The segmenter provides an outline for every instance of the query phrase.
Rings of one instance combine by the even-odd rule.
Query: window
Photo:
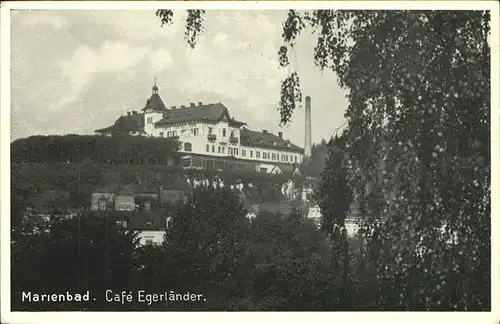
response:
[[[98,208],[101,211],[106,211],[107,207],[106,204],[106,200],[102,199],[100,199],[98,205],[99,203]]]
[[[172,220],[172,217],[167,217],[166,220],[166,228],[168,229]]]
[[[260,152],[257,151],[256,154],[256,158],[260,158]]]
[[[210,152],[210,145],[207,144],[206,147],[206,152]]]
[[[221,149],[222,153],[223,155],[225,152],[225,148],[223,145]]]
[[[266,173],[267,173],[267,168],[260,168],[260,171]]]
[[[218,152],[220,155],[221,151],[221,146],[218,146]]]
[[[297,157],[295,154],[294,158],[294,162],[297,163]]]
[[[154,123],[153,122],[153,117],[148,117],[147,119],[147,123],[150,124]]]
[[[177,131],[173,131],[172,134],[173,137],[176,137],[177,135]]]
[[[215,153],[215,145],[212,145],[212,153]]]
[[[146,236],[144,237],[145,241],[145,244],[153,244],[153,237],[151,236]]]
[[[288,162],[288,155],[285,155],[285,161]]]
[[[199,129],[198,128],[194,128],[193,130],[192,128],[192,132],[195,136],[199,135]]]
[[[276,154],[274,153],[272,153],[272,160],[276,160]]]
[[[224,137],[226,137],[226,130],[227,129],[223,128],[222,135]]]
[[[127,228],[127,221],[116,221],[118,227]]]
[[[188,142],[184,143],[184,151],[186,151],[191,152],[192,150],[192,144]]]
[[[146,200],[144,204],[144,208],[146,211],[150,211],[151,209],[151,203],[148,199],[147,202]]]
[[[262,158],[265,159],[267,158],[266,153],[267,152],[263,152],[262,154]]]
[[[232,131],[231,130],[230,137],[234,137],[234,131]]]
[[[242,150],[242,156],[245,157],[246,157],[246,151],[244,150]]]
[[[146,227],[152,227],[152,221],[147,221],[146,223]]]
[[[238,155],[238,150],[236,147],[234,150],[234,155]]]
[[[211,134],[212,134],[213,130],[213,127],[209,127],[208,129],[208,133]]]
[[[228,154],[232,155],[233,153],[233,148],[229,147],[228,150]]]
[[[250,150],[250,157],[253,157],[253,152],[254,151]]]
[[[164,138],[162,137],[164,137],[164,132],[160,132],[160,137]]]
[[[133,209],[132,206],[130,206],[130,205],[125,208],[128,210],[132,210]]]
[[[171,137],[171,131],[167,131],[167,137]]]

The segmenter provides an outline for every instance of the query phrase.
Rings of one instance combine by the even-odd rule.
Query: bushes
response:
[[[189,203],[174,211],[172,226],[166,235],[167,241],[161,246],[149,246],[135,247],[134,234],[119,229],[113,220],[119,215],[85,213],[79,219],[53,220],[48,232],[33,232],[25,222],[24,232],[13,245],[12,277],[13,309],[33,310],[37,307],[55,310],[85,309],[90,310],[299,310],[336,310],[343,306],[338,303],[346,301],[339,298],[336,277],[331,265],[334,256],[325,235],[317,230],[314,224],[293,213],[288,218],[278,214],[265,213],[252,222],[245,218],[246,212],[240,204],[238,197],[226,189],[195,189]],[[112,289],[118,292],[143,289],[153,292],[175,291],[180,293],[189,292],[203,294],[205,299],[202,303],[156,303],[150,306],[136,303],[122,305],[104,302],[104,289]],[[87,290],[96,295],[97,302],[88,304],[63,304],[60,309],[53,305],[19,304],[19,293],[22,289],[32,291]]]
[[[102,136],[70,135],[62,136],[33,136],[26,138],[17,140],[11,143],[11,161],[14,163],[33,162],[40,163],[80,163],[87,159],[95,163],[118,164],[154,164],[167,165],[176,162],[177,157],[176,153],[178,149],[178,142],[172,140],[161,138],[151,138],[139,136],[116,136],[112,137]]]

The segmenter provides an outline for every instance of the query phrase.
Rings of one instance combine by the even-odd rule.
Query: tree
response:
[[[122,305],[109,303],[104,300],[105,290],[121,291],[125,287],[134,287],[134,281],[132,276],[135,272],[133,252],[137,243],[134,232],[121,230],[112,219],[103,218],[91,213],[87,213],[73,219],[53,218],[44,231],[24,231],[22,236],[12,244],[12,308],[22,310],[119,310]],[[96,300],[88,303],[22,303],[20,294],[22,291],[59,293],[72,292],[84,292],[88,290]]]
[[[349,310],[349,300],[345,299],[335,271],[335,255],[324,233],[320,232],[312,221],[303,217],[297,210],[293,210],[289,215],[274,214],[263,212],[252,222],[252,245],[251,252],[253,263],[253,294],[255,305],[255,310],[290,311],[313,311]]]
[[[372,253],[379,283],[378,307],[385,309],[484,310],[490,308],[490,234],[490,206],[490,46],[487,39],[490,27],[490,13],[486,11],[352,11],[318,10],[302,13],[291,9],[283,25],[284,46],[279,49],[280,66],[289,66],[288,50],[295,45],[296,37],[308,28],[317,32],[318,41],[314,51],[314,62],[322,69],[331,69],[337,74],[339,84],[348,91],[349,106],[345,115],[349,123],[342,137],[348,184],[359,201],[361,214],[366,218],[363,234]],[[301,98],[299,75],[292,69],[290,74],[282,83],[280,109],[282,123],[288,122]],[[204,11],[198,10],[188,13],[186,37],[193,47],[202,25]],[[172,10],[159,10],[157,14],[165,24],[171,22]]]
[[[235,291],[231,289],[231,284],[238,284],[245,281],[246,263],[245,259],[247,244],[247,225],[246,212],[243,208],[238,197],[232,192],[227,189],[217,189],[200,187],[195,189],[188,203],[182,206],[174,213],[171,225],[166,235],[164,246],[169,261],[168,265],[173,284],[171,288],[177,291],[203,293],[207,301],[200,304],[173,305],[172,307],[186,307],[196,309],[232,309],[231,301],[238,298],[240,293],[244,293],[245,286]]]

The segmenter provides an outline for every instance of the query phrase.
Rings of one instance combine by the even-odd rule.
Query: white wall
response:
[[[99,201],[104,198],[106,200],[107,204],[107,208],[112,209],[114,209],[114,193],[109,193],[103,192],[105,193],[94,192],[96,193],[92,193],[91,200],[91,210],[99,210]]]
[[[144,231],[139,231],[137,237],[140,239],[139,244],[144,245],[146,245],[148,239],[151,239],[153,244],[161,244],[164,240],[165,230],[142,230]]]
[[[147,112],[149,113],[144,113],[144,130],[149,136],[150,134],[153,136],[159,137],[159,133],[161,130],[155,128],[154,124],[163,118],[163,114],[158,112]],[[148,123],[148,118],[152,116],[152,123]]]
[[[234,134],[240,140],[240,129],[236,127],[230,127],[227,122],[222,121],[217,124],[201,123],[202,122],[180,125],[169,125],[165,128],[155,128],[150,125],[146,124],[146,132],[152,136],[159,137],[162,132],[166,138],[168,132],[176,131],[181,143],[181,152],[185,152],[183,143],[188,142],[192,144],[192,152],[196,154],[202,154],[216,156],[228,156],[229,152],[228,148],[237,148],[239,153],[235,156],[242,159],[257,161],[265,161],[269,163],[275,162],[286,163],[295,163],[295,157],[298,163],[302,162],[303,158],[303,153],[285,151],[281,151],[277,149],[266,149],[244,146],[238,144],[233,144],[229,141],[231,134],[231,130]],[[216,135],[216,141],[208,141],[209,127],[213,128],[212,134]],[[282,153],[288,155],[288,162],[283,162],[281,158]],[[198,135],[194,135],[192,129],[198,129]],[[263,153],[271,157],[263,160]],[[279,156],[272,160],[272,153]],[[224,128],[226,131],[226,137],[222,136]],[[209,145],[209,151],[206,150],[206,145]],[[146,114],[145,115],[151,116],[154,114]],[[214,145],[214,152],[211,150]],[[242,154],[245,149],[245,155]],[[259,151],[259,157],[256,156]],[[218,150],[221,146],[221,151]],[[222,146],[225,149],[222,151]]]
[[[353,236],[357,233],[359,229],[359,225],[356,223],[356,219],[354,218],[347,218],[345,222],[345,224],[348,236]],[[308,209],[310,210],[309,211],[307,217],[315,221],[315,222],[319,227],[322,216],[322,215],[318,206],[313,206]]]

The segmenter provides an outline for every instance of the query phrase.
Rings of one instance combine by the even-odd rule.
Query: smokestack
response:
[[[305,133],[304,154],[307,159],[311,156],[311,145],[312,147],[311,140],[311,99],[308,95],[305,98]]]

